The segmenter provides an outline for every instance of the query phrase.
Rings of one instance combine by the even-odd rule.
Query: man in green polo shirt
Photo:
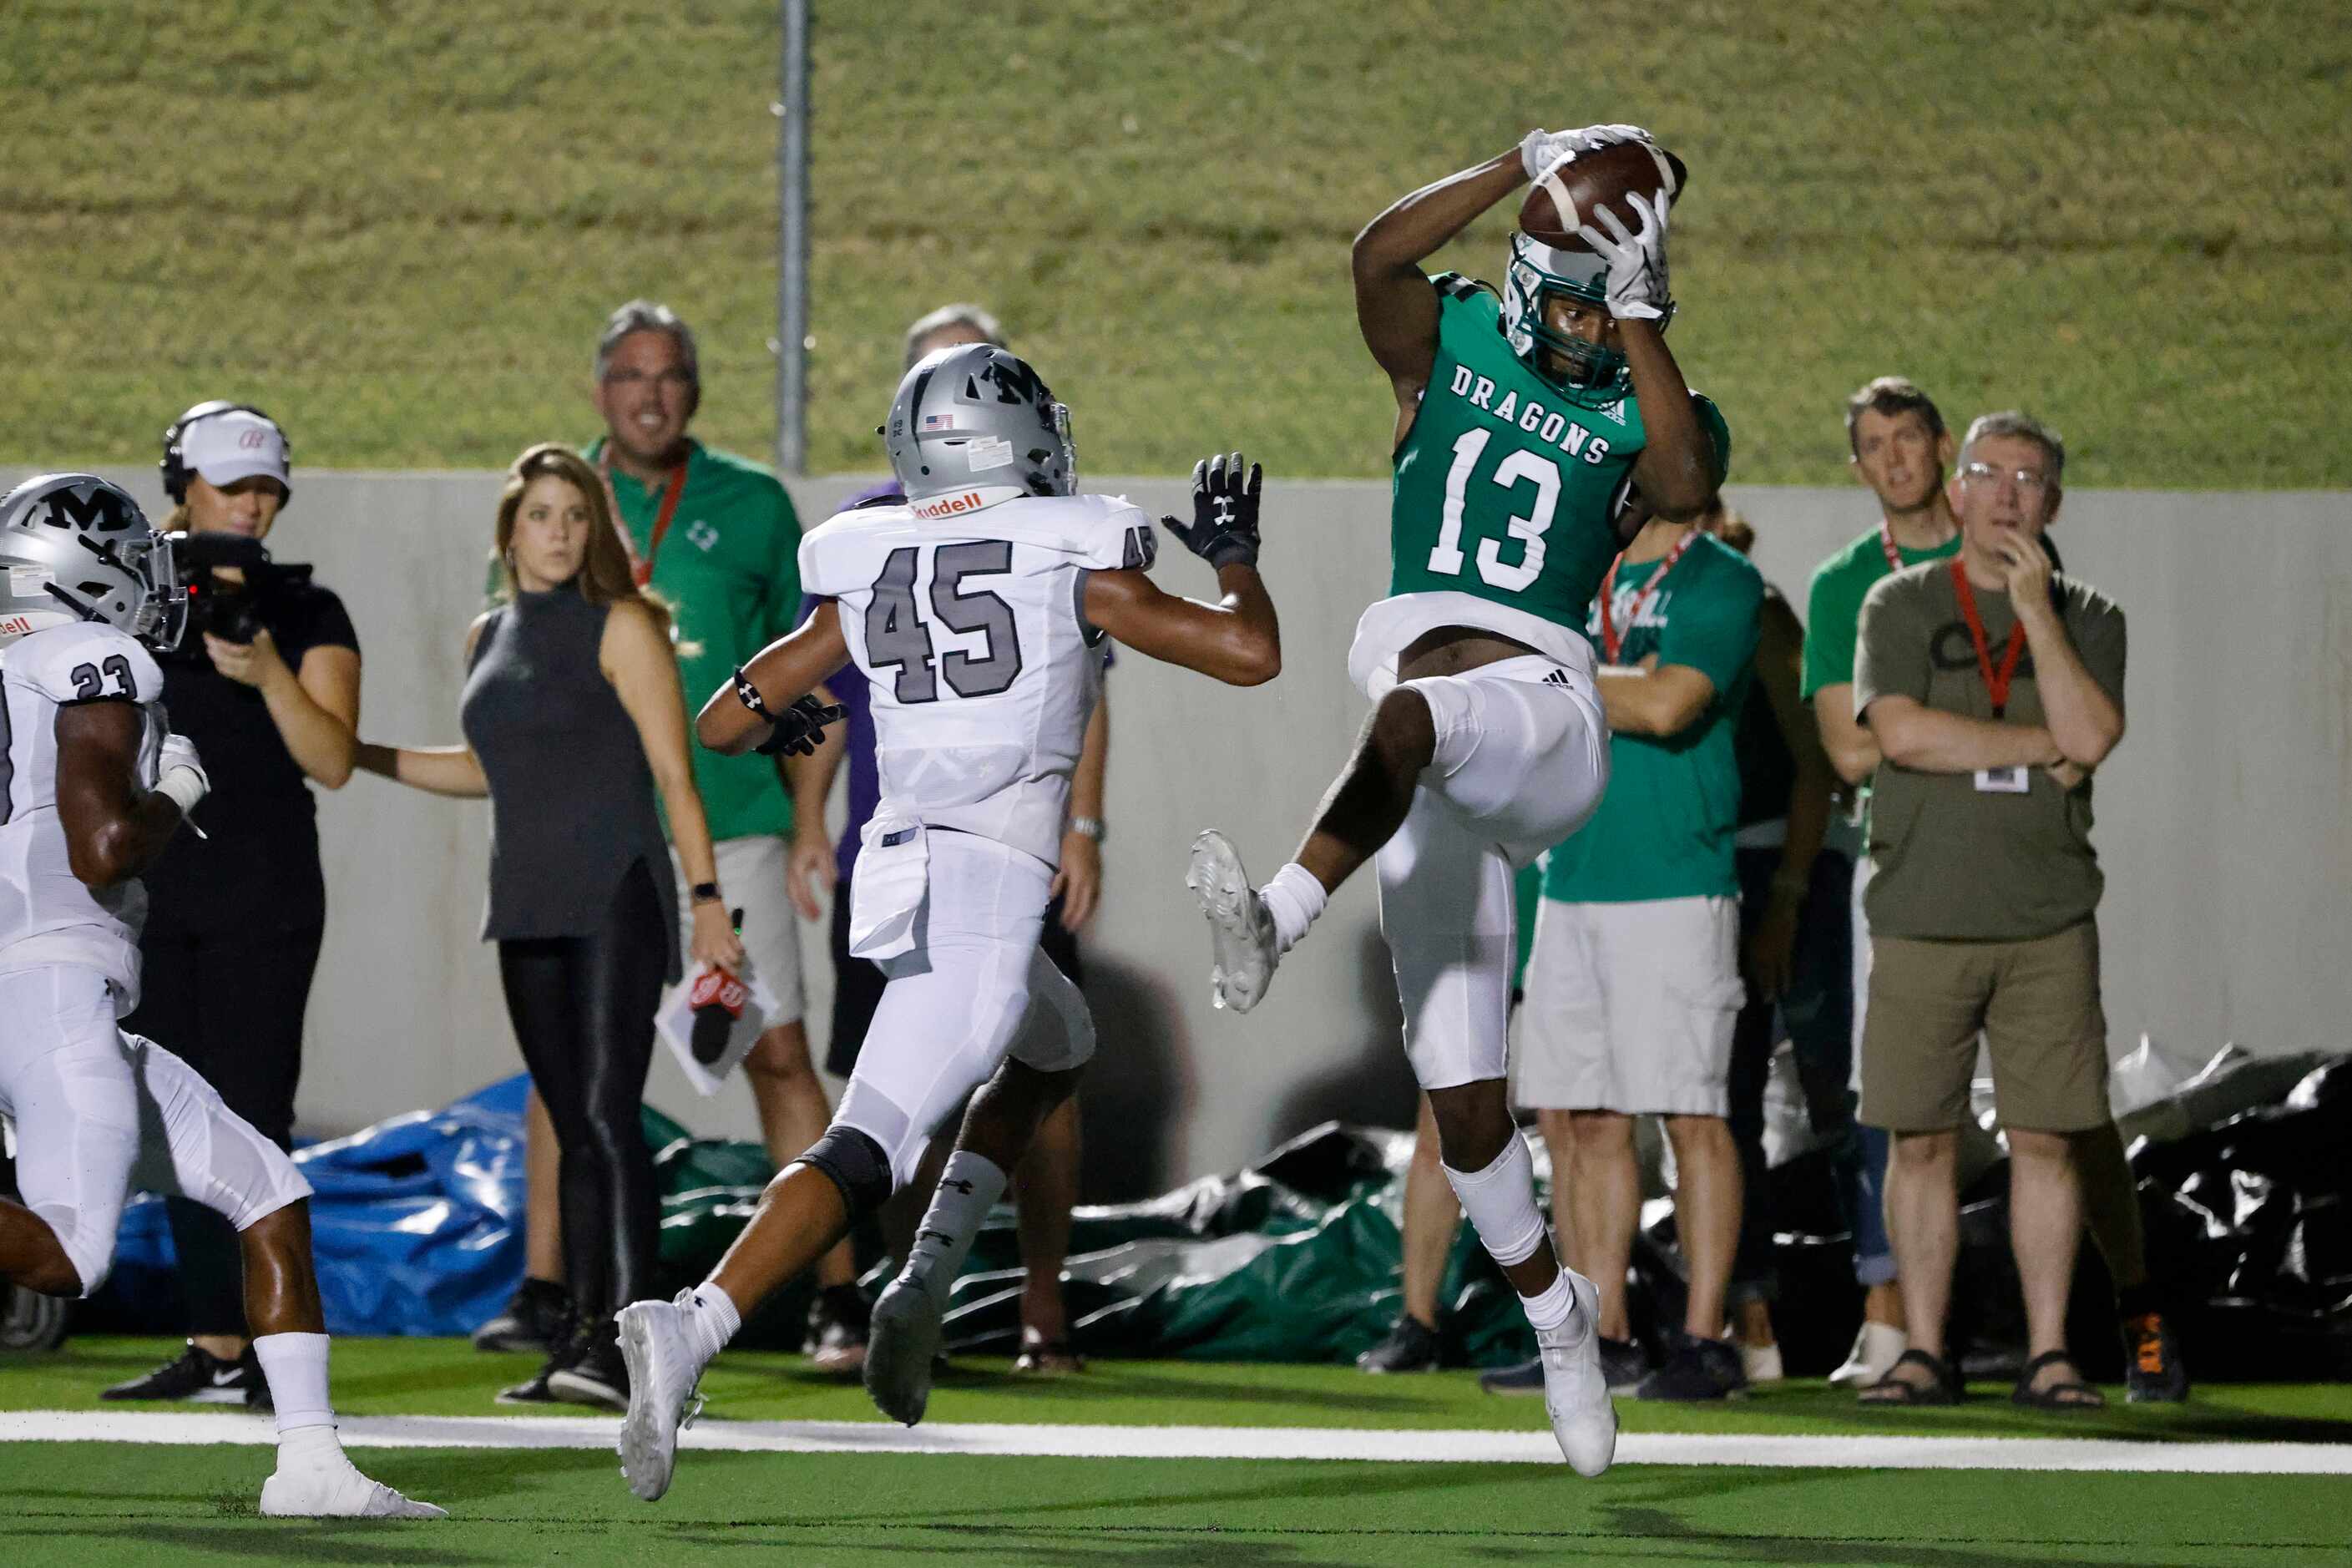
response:
[[[694,333],[667,305],[635,299],[612,312],[597,339],[592,396],[607,433],[584,451],[606,477],[636,575],[672,608],[681,679],[690,710],[766,644],[793,629],[802,599],[796,557],[802,532],[789,495],[772,472],[742,458],[711,449],[688,434],[702,392]],[[714,842],[718,883],[691,888],[682,871],[677,878],[688,921],[692,900],[719,900],[740,913],[740,932],[754,973],[776,997],[780,1009],[743,1063],[769,1153],[781,1165],[822,1136],[832,1112],[813,1065],[805,1029],[797,919],[786,891],[793,799],[773,759],[755,754],[730,758],[697,745],[691,763]],[[826,1370],[853,1371],[863,1362],[866,1310],[846,1243],[820,1263],[811,1349]],[[477,1342],[527,1343],[533,1320],[555,1299],[553,1217],[533,1204],[530,1274],[507,1315],[478,1332]],[[533,1119],[533,1194],[552,1186],[551,1141]]]
[[[1881,376],[1862,386],[1847,402],[1845,418],[1853,474],[1875,496],[1881,520],[1818,567],[1811,579],[1800,694],[1813,709],[1824,748],[1846,786],[1850,811],[1832,826],[1827,851],[1845,857],[1853,868],[1850,909],[1853,962],[1852,1048],[1858,1066],[1869,969],[1868,928],[1862,909],[1869,861],[1862,852],[1870,782],[1880,759],[1875,737],[1854,718],[1853,684],[1861,604],[1874,584],[1897,569],[1949,557],[1959,549],[1959,531],[1943,481],[1954,453],[1953,438],[1936,404],[1916,384],[1901,376]],[[1864,1319],[1847,1359],[1830,1377],[1840,1386],[1863,1386],[1882,1377],[1908,1346],[1895,1256],[1885,1227],[1881,1203],[1890,1143],[1883,1131],[1863,1127],[1856,1190],[1845,1198],[1855,1214],[1855,1276],[1864,1290]]]
[[[1691,523],[1652,519],[1609,572],[1591,615],[1587,633],[1604,658],[1598,683],[1610,729],[1611,781],[1594,818],[1547,856],[1543,898],[1527,976],[1518,1095],[1567,1168],[1570,1214],[1570,1266],[1600,1286],[1603,1369],[1614,1386],[1636,1381],[1643,1398],[1719,1399],[1743,1384],[1739,1352],[1721,1335],[1742,1199],[1738,1156],[1726,1122],[1733,1026],[1745,995],[1738,965],[1738,888],[1733,858],[1742,792],[1733,741],[1755,654],[1764,581],[1743,555]],[[1684,1331],[1646,1377],[1630,1338],[1624,1283],[1641,1203],[1633,1118],[1659,1115],[1676,1157],[1676,1222],[1691,1279]]]

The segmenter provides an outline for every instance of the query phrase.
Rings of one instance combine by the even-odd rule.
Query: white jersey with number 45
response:
[[[140,762],[142,782],[152,787],[166,727],[161,702],[163,677],[151,652],[127,633],[96,623],[58,626],[30,634],[0,650],[0,972],[58,963],[98,969],[114,987],[123,1011],[136,1002],[139,969],[138,938],[145,910],[144,889],[133,879],[95,893],[73,875],[57,803],[57,718],[61,707],[89,701],[130,701],[142,709],[145,729]]]
[[[1157,546],[1150,520],[1121,497],[1021,497],[964,510],[950,495],[919,503],[864,507],[838,514],[803,538],[798,560],[804,591],[835,600],[851,658],[871,685],[883,802],[927,826],[973,832],[1057,865],[1073,769],[1100,688],[1104,652],[1082,616],[1084,580],[1091,571],[1149,567]]]

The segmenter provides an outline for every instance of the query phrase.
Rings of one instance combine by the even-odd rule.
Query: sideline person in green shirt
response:
[[[797,557],[801,529],[787,491],[772,473],[748,459],[709,448],[688,433],[701,399],[698,355],[693,331],[666,304],[634,299],[613,311],[597,338],[592,399],[607,429],[584,453],[608,479],[614,508],[636,574],[673,612],[681,681],[691,707],[730,680],[735,668],[794,626],[801,600]],[[719,901],[740,915],[740,934],[753,971],[780,1005],[743,1064],[769,1156],[781,1166],[823,1135],[832,1111],[812,1061],[805,1027],[797,917],[786,891],[793,795],[774,759],[752,753],[732,758],[693,747],[694,777],[709,821],[718,872],[715,883],[694,886],[678,877],[688,921],[692,901]],[[553,1138],[534,1101],[530,1125],[531,1221],[527,1279],[506,1313],[476,1334],[486,1349],[530,1343],[533,1326],[561,1301],[561,1258],[551,1202]],[[820,1263],[810,1345],[822,1368],[850,1373],[862,1364],[866,1308],[845,1243]]]
[[[1694,524],[1652,518],[1605,577],[1587,628],[1603,660],[1598,683],[1611,731],[1611,783],[1592,820],[1547,856],[1542,903],[1528,973],[1517,1099],[1533,1109],[1570,1192],[1571,1267],[1600,1284],[1603,1363],[1613,1386],[1635,1380],[1642,1398],[1720,1399],[1744,1384],[1739,1353],[1722,1335],[1742,1198],[1738,1156],[1727,1127],[1727,1077],[1736,1016],[1742,1002],[1735,846],[1742,788],[1733,743],[1757,647],[1764,580],[1745,556]],[[1683,1331],[1646,1376],[1630,1334],[1624,1284],[1641,1202],[1633,1118],[1658,1114],[1675,1154],[1677,1226],[1691,1277]]]
[[[1903,567],[1948,558],[1959,550],[1958,527],[1943,483],[1954,454],[1954,439],[1934,401],[1911,380],[1890,374],[1869,381],[1847,400],[1845,413],[1852,472],[1879,503],[1880,521],[1816,568],[1809,590],[1800,696],[1812,707],[1823,747],[1847,789],[1850,810],[1832,828],[1828,847],[1852,862],[1852,897],[1847,908],[1853,958],[1851,1054],[1858,1068],[1869,969],[1868,927],[1862,905],[1870,870],[1862,847],[1871,778],[1880,762],[1876,739],[1855,717],[1853,687],[1859,617],[1864,598],[1877,582]],[[1894,1250],[1885,1232],[1882,1200],[1889,1145],[1883,1131],[1864,1127],[1852,1206],[1855,1215],[1854,1272],[1864,1291],[1864,1317],[1848,1356],[1829,1379],[1837,1386],[1864,1386],[1882,1377],[1908,1346]]]

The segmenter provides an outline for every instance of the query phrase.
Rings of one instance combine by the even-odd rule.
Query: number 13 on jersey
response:
[[[1513,447],[1495,468],[1487,481],[1508,489],[1525,483],[1534,486],[1532,502],[1524,515],[1515,512],[1507,519],[1507,536],[1521,542],[1517,562],[1505,562],[1503,539],[1490,536],[1477,542],[1476,574],[1487,585],[1514,593],[1525,590],[1540,576],[1546,552],[1545,535],[1552,525],[1560,490],[1559,469],[1551,459],[1524,447]],[[1473,476],[1494,434],[1486,428],[1465,430],[1453,445],[1453,461],[1446,481],[1439,535],[1426,564],[1430,574],[1444,576],[1461,576],[1466,564],[1461,539]]]

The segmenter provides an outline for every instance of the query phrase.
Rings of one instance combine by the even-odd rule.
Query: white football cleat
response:
[[[264,1483],[258,1511],[268,1517],[434,1519],[447,1518],[445,1509],[408,1499],[396,1490],[369,1479],[344,1458],[340,1462],[315,1463],[290,1469],[282,1464]]]
[[[1866,1387],[1882,1380],[1909,1346],[1906,1331],[1866,1320],[1861,1326],[1845,1362],[1831,1373],[1827,1381],[1835,1387]]]
[[[1197,894],[1213,940],[1212,991],[1214,1006],[1245,1014],[1265,995],[1278,960],[1272,916],[1247,877],[1236,850],[1220,832],[1206,829],[1196,837],[1191,847],[1185,884]]]
[[[901,1279],[886,1289],[872,1310],[863,1377],[865,1386],[876,1406],[893,1419],[911,1427],[921,1420],[926,1409],[943,1335],[943,1311],[928,1289]]]
[[[677,1434],[699,1415],[703,1403],[696,1389],[702,1366],[682,1321],[693,1291],[681,1290],[672,1302],[641,1301],[625,1308],[617,1316],[618,1339],[629,1378],[630,1397],[618,1445],[623,1472],[634,1494],[645,1501],[657,1501],[669,1489],[676,1461]]]
[[[1543,1370],[1545,1405],[1555,1436],[1568,1463],[1579,1475],[1592,1479],[1604,1473],[1612,1465],[1619,1426],[1600,1358],[1597,1288],[1582,1276],[1567,1269],[1576,1310],[1567,1325],[1555,1331],[1538,1331],[1536,1337]]]

